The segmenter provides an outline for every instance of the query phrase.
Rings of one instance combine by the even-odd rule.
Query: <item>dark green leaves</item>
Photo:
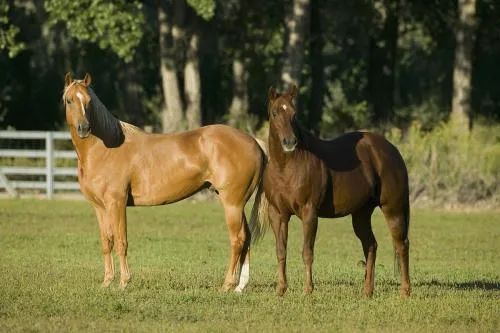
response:
[[[137,1],[129,1],[121,0],[115,1],[93,0],[70,1],[66,0],[45,0],[45,8],[49,15],[49,24],[54,25],[61,22],[65,25],[71,36],[79,40],[97,43],[101,49],[110,49],[120,57],[128,61],[132,59],[135,49],[138,45],[143,35],[144,23],[144,15],[142,11],[142,5]]]

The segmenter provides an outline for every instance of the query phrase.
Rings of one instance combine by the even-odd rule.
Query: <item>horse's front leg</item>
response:
[[[114,278],[114,269],[113,260],[112,256],[111,251],[113,247],[113,231],[111,226],[105,218],[105,211],[103,208],[95,206],[95,210],[99,225],[100,233],[100,237],[104,262],[104,278],[102,283],[102,287],[109,287],[109,286]]]
[[[276,294],[279,296],[283,296],[287,289],[286,264],[287,247],[288,229],[288,223],[290,218],[290,214],[280,214],[273,206],[269,206],[269,216],[271,220],[271,225],[275,236],[276,242],[276,252],[278,264],[278,284],[276,288]]]
[[[312,266],[314,258],[314,246],[316,237],[318,222],[316,211],[310,206],[306,206],[303,210],[301,216],[303,223],[303,250],[302,254],[305,267],[304,292],[305,294],[309,294],[313,291],[313,287]]]
[[[128,246],[127,239],[126,210],[126,199],[122,198],[116,199],[111,199],[106,201],[106,218],[113,228],[115,252],[118,255],[120,263],[120,288],[124,289],[127,285],[131,278],[127,260],[127,250]]]

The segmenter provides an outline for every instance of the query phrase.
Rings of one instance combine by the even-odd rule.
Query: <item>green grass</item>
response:
[[[321,221],[318,233],[314,268],[316,289],[310,297],[302,295],[301,225],[295,220],[291,221],[288,262],[289,290],[283,298],[274,296],[276,264],[274,252],[274,238],[271,232],[252,252],[251,282],[244,294],[223,293],[218,290],[223,281],[228,253],[228,237],[220,206],[213,202],[184,202],[170,206],[128,209],[129,261],[133,279],[125,291],[118,290],[118,278],[108,290],[99,288],[103,273],[97,224],[92,210],[87,202],[18,200],[0,200],[0,331],[143,331],[208,332],[233,331],[334,332],[338,331],[489,332],[500,331],[500,226],[499,213],[493,211],[468,213],[433,211],[414,211],[411,224],[411,271],[413,293],[410,299],[400,299],[396,280],[393,276],[392,247],[388,231],[380,213],[375,214],[373,223],[379,246],[374,297],[368,300],[361,297],[363,270],[356,264],[362,257],[361,246],[353,234],[349,218]]]

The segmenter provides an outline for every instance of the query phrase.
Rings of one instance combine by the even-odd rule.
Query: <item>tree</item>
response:
[[[374,2],[375,20],[375,29],[371,36],[370,41],[368,71],[368,100],[369,106],[373,114],[375,123],[389,120],[393,114],[394,102],[395,80],[395,69],[398,39],[399,13],[399,0],[379,0]]]
[[[182,22],[184,13],[183,0],[175,0],[173,6],[175,10],[167,6],[166,2],[159,0],[157,1],[158,15],[158,30],[160,53],[160,71],[164,103],[164,108],[161,113],[162,128],[163,132],[172,132],[180,129],[183,119],[183,109],[177,73],[177,68],[179,67],[178,50],[180,46],[182,34],[181,22]],[[170,15],[170,24],[169,21],[169,15],[166,14],[169,9]]]
[[[19,27],[9,22],[9,17],[8,15],[10,7],[7,2],[2,2],[0,5],[0,50],[8,50],[9,57],[13,58],[20,52],[26,48],[26,44],[17,40],[17,36],[19,32]]]
[[[455,55],[455,59],[453,71],[453,88],[452,109],[450,119],[454,125],[462,129],[466,129],[470,124],[471,106],[470,98],[471,92],[472,58],[475,36],[475,30],[476,22],[475,18],[476,6],[476,0],[458,0],[458,20],[456,25],[455,42],[456,40]]]
[[[199,127],[202,121],[201,98],[201,84],[199,60],[199,17],[208,20],[214,16],[215,1],[211,0],[174,0],[172,7],[158,0],[158,18],[161,59],[161,72],[165,104],[165,108],[162,115],[163,132],[169,132],[182,129],[183,120],[186,119],[188,129],[193,129]],[[177,73],[182,66],[183,68],[185,111],[182,104],[180,84],[180,80]],[[170,9],[170,17],[166,12]],[[169,25],[169,16],[171,21]]]
[[[199,58],[199,27],[198,18],[191,10],[189,13],[189,18],[192,23],[187,32],[186,49],[186,58],[184,68],[184,88],[186,104],[186,116],[188,129],[193,129],[201,126],[202,121],[201,106],[201,84]]]
[[[325,81],[323,55],[324,40],[321,23],[321,12],[320,7],[323,1],[319,0],[311,0],[311,11],[310,36],[309,47],[311,75],[311,91],[309,103],[309,111],[308,124],[310,129],[317,134],[319,134],[321,117],[322,117],[324,93],[325,91]]]
[[[120,57],[128,61],[132,59],[135,50],[142,38],[144,27],[144,16],[142,10],[142,4],[136,0],[132,1],[118,0],[114,1],[96,0],[82,0],[78,1],[56,0],[45,0],[44,4],[45,8],[49,15],[49,22],[52,26],[58,23],[63,23],[72,37],[82,41],[86,41],[95,43],[102,49],[110,49]]]
[[[288,10],[285,20],[288,32],[288,38],[286,46],[285,56],[281,78],[284,85],[289,85],[294,84],[299,87],[300,85],[303,62],[305,50],[305,41],[307,33],[309,29],[310,1],[308,0],[293,0],[293,4],[290,10]]]

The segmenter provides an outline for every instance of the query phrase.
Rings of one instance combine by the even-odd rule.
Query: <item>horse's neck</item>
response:
[[[78,160],[80,164],[84,165],[88,157],[90,151],[97,143],[97,138],[91,134],[86,138],[80,138],[75,128],[70,128],[70,132],[73,145],[77,154]]]

